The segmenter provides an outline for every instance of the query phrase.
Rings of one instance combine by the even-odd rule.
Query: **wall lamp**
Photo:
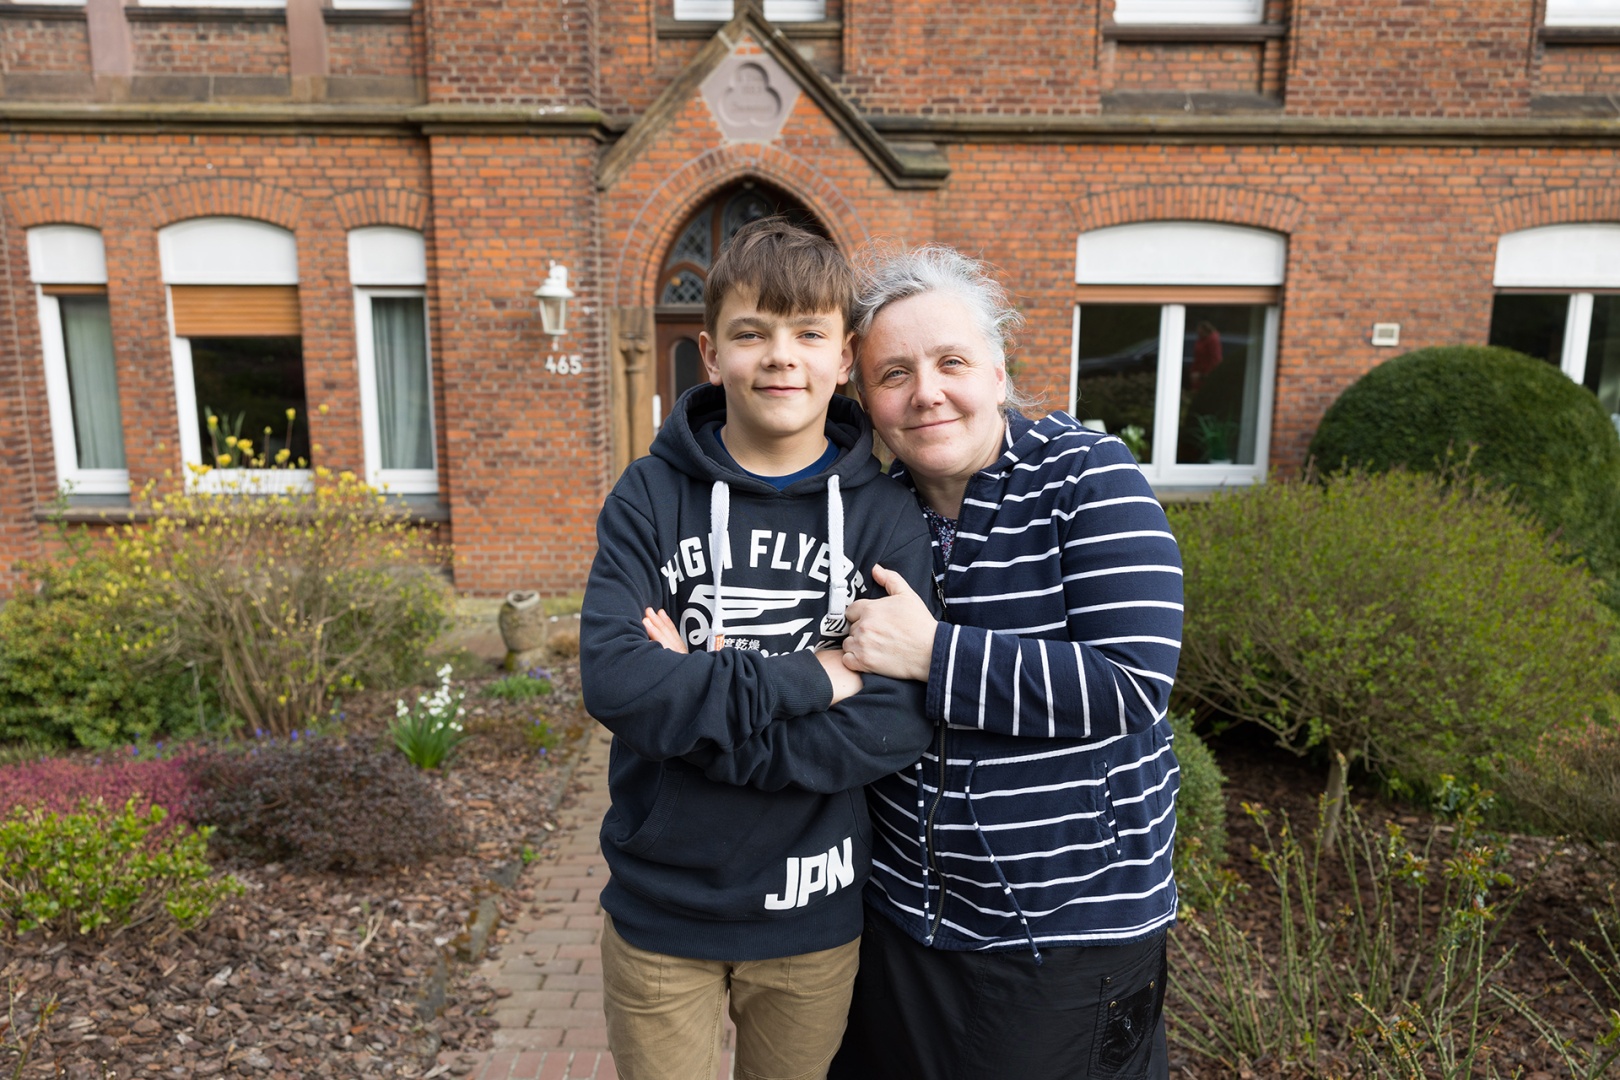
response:
[[[568,288],[568,268],[553,261],[550,265],[549,273],[543,284],[533,294],[538,298],[543,329],[546,334],[556,337],[566,334],[567,303],[576,295]]]

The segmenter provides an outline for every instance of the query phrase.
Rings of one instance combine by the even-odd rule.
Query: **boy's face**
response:
[[[725,296],[712,334],[706,329],[699,338],[709,382],[724,389],[727,403],[726,442],[728,451],[747,467],[741,455],[762,455],[775,460],[791,459],[812,452],[811,461],[825,449],[824,425],[830,399],[839,384],[847,380],[852,364],[851,335],[846,331],[841,311],[779,315],[758,310],[752,290],[738,289]]]

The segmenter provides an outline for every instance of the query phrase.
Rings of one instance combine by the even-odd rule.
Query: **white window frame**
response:
[[[1568,294],[1569,300],[1559,368],[1572,380],[1584,385],[1595,289],[1620,290],[1620,224],[1577,224],[1536,227],[1502,235],[1498,242],[1493,284],[1497,288]]]
[[[434,494],[438,492],[436,405],[434,397],[431,326],[426,299],[425,241],[420,232],[396,227],[380,226],[352,229],[348,238],[350,274],[354,295],[358,374],[362,411],[364,461],[367,483],[393,494]],[[429,436],[435,465],[429,469],[385,469],[381,467],[380,414],[377,393],[375,344],[371,300],[378,297],[418,297],[423,299],[424,337],[428,374]]]
[[[1262,23],[1264,15],[1264,0],[1114,0],[1114,22],[1119,25],[1250,25]]]
[[[1547,0],[1544,22],[1546,26],[1604,27],[1620,26],[1620,3],[1615,0]]]
[[[332,7],[337,10],[410,10],[413,6],[413,0],[333,0]]]
[[[1275,391],[1280,305],[1267,304],[1259,360],[1254,462],[1249,464],[1208,464],[1176,463],[1187,305],[1201,303],[1193,289],[1210,286],[1283,286],[1287,245],[1282,235],[1258,229],[1202,222],[1170,221],[1113,226],[1081,234],[1076,243],[1076,285],[1146,285],[1173,290],[1183,286],[1190,291],[1186,302],[1161,301],[1153,435],[1150,462],[1140,463],[1144,475],[1154,487],[1246,486],[1266,480]],[[1115,301],[1079,301],[1073,312],[1068,403],[1078,418],[1085,410],[1075,399],[1079,388],[1080,336],[1084,306]]]
[[[311,490],[313,486],[312,469],[264,469],[214,468],[202,474],[192,467],[204,465],[201,438],[196,426],[197,406],[191,342],[175,333],[172,285],[298,285],[296,245],[292,232],[264,222],[244,218],[212,217],[187,220],[159,230],[159,252],[164,284],[181,450],[188,490],[261,494]]]
[[[137,0],[139,7],[189,7],[226,8],[281,9],[286,8],[286,0]]]
[[[777,23],[822,21],[826,18],[825,0],[764,0],[764,15],[770,22]],[[674,18],[683,21],[728,21],[735,15],[732,0],[674,0]]]
[[[53,453],[60,490],[76,494],[127,495],[130,489],[128,469],[80,469],[64,336],[58,297],[45,295],[45,285],[107,285],[104,242],[100,232],[89,227],[54,225],[28,229],[27,236],[31,279],[34,283],[46,382],[47,407],[52,433]]]

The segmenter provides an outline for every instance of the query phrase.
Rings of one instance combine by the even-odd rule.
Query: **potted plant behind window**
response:
[[[1238,425],[1232,420],[1212,414],[1198,414],[1194,419],[1196,430],[1204,448],[1206,464],[1232,464]]]

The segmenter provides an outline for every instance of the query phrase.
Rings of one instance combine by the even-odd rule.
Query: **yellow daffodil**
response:
[[[232,463],[232,456],[229,454],[218,455],[217,461],[220,467],[229,467]]]
[[[207,418],[207,425],[210,430],[215,430],[218,428],[219,418],[215,415],[210,414]]]
[[[288,408],[285,414],[287,419],[290,421],[294,420],[296,415],[296,408]]]
[[[226,447],[235,448],[238,442],[238,438],[233,435],[226,437],[225,441]]]
[[[329,411],[329,406],[323,402],[318,408],[318,412],[322,415],[326,415]]]

